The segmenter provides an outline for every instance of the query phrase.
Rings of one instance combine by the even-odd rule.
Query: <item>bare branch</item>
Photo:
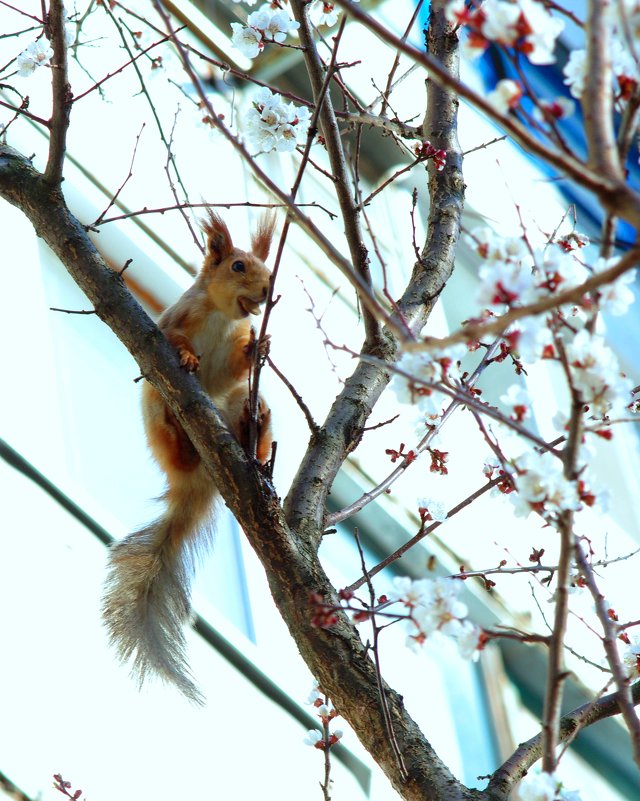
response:
[[[50,123],[50,134],[48,159],[44,174],[46,181],[54,186],[59,186],[62,180],[63,167],[66,149],[66,139],[70,118],[72,95],[68,79],[67,58],[67,49],[64,22],[64,9],[63,0],[51,0],[49,14],[46,26],[54,54],[51,68],[52,76],[52,115]]]
[[[640,683],[635,684],[632,691],[631,682],[620,657],[617,645],[618,632],[616,623],[610,618],[608,606],[596,583],[594,572],[586,557],[582,548],[578,545],[576,549],[576,563],[583,574],[594,601],[597,615],[604,632],[603,644],[612,673],[618,690],[616,696],[618,705],[631,736],[632,749],[636,763],[640,766],[640,720],[634,708],[638,702],[635,691]]]
[[[613,126],[613,72],[611,58],[611,16],[609,0],[590,0],[587,27],[587,72],[589,79],[585,84],[582,100],[585,130],[588,145],[589,165],[593,170],[612,180],[623,180]]]
[[[512,789],[526,774],[530,767],[543,756],[542,732],[519,745],[517,749],[492,776],[486,789],[487,796],[493,801],[506,801]],[[579,730],[609,717],[620,714],[621,710],[618,693],[612,693],[593,702],[589,702],[565,715],[559,720],[560,740],[562,742],[575,735]],[[632,703],[636,707],[640,702],[640,681],[634,684],[631,690]]]
[[[300,24],[299,32],[308,74],[311,82],[316,105],[319,109],[319,120],[331,166],[336,195],[341,209],[343,222],[353,268],[366,286],[371,286],[368,253],[362,235],[360,217],[348,171],[340,132],[330,95],[326,92],[325,75],[325,67],[317,51],[311,23],[308,14],[310,5],[300,0],[292,0],[292,10],[295,18]],[[381,334],[377,320],[365,306],[364,314],[365,328],[368,346],[373,348],[379,340]]]

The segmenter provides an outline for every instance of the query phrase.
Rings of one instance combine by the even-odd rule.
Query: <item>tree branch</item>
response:
[[[461,158],[455,132],[458,102],[454,93],[429,82],[424,133],[436,146],[447,150],[447,163],[444,170],[438,171],[430,164],[429,180],[430,206],[427,241],[398,307],[394,320],[396,330],[410,330],[415,334],[423,328],[452,271],[459,233],[463,202],[463,183],[461,171]],[[364,356],[332,406],[324,426],[312,439],[285,503],[288,524],[298,530],[307,529],[313,537],[318,538],[323,527],[322,523],[326,494],[345,458],[357,445],[370,412],[390,379],[388,367],[397,358],[397,344],[390,329],[386,329],[375,354],[362,350]],[[429,29],[428,47],[444,68],[458,74],[457,38],[446,21],[442,9],[433,6]]]
[[[640,196],[621,179],[614,180],[591,169],[580,160],[547,146],[514,117],[501,114],[483,97],[479,95],[446,70],[433,52],[425,53],[404,42],[386,27],[349,0],[335,0],[335,4],[341,6],[382,40],[404,53],[426,69],[433,80],[455,92],[459,97],[467,100],[486,116],[512,135],[515,140],[529,153],[536,156],[596,194],[604,206],[610,211],[620,215],[633,225],[640,229]]]
[[[48,159],[44,174],[45,180],[56,187],[61,183],[66,147],[66,137],[70,119],[72,96],[71,88],[68,81],[67,56],[64,22],[64,6],[62,0],[51,0],[49,14],[46,26],[54,54],[51,70],[52,76],[52,116],[50,122],[50,135]]]
[[[325,90],[325,67],[318,53],[309,16],[309,4],[298,0],[292,0],[292,11],[295,18],[300,24],[299,33],[308,74],[311,82],[315,102],[319,107],[319,121],[330,162],[336,195],[340,206],[348,246],[353,268],[367,286],[371,286],[368,251],[363,240],[359,213],[347,166],[340,131],[329,92]],[[363,313],[368,346],[373,348],[380,338],[380,327],[378,322],[365,306]]]
[[[526,774],[530,767],[543,756],[543,734],[539,733],[527,741],[519,745],[516,750],[492,776],[486,789],[487,797],[494,801],[506,801],[513,788]],[[573,737],[578,731],[599,721],[618,714],[621,710],[618,693],[614,692],[595,701],[586,703],[560,718],[559,737],[561,743]],[[635,683],[631,689],[632,702],[635,707],[640,703],[640,681]]]
[[[108,268],[80,223],[70,214],[60,190],[49,185],[24,156],[6,146],[0,146],[0,196],[22,210],[94,305],[97,315],[113,330],[136,359],[144,376],[153,383],[181,422],[265,568],[273,598],[312,673],[329,692],[337,708],[357,732],[365,748],[371,752],[405,801],[423,801],[428,798],[456,801],[480,801],[482,795],[458,782],[434,751],[405,709],[401,697],[384,684],[398,745],[407,763],[408,778],[404,781],[386,734],[375,668],[366,649],[346,615],[338,613],[336,624],[325,630],[312,626],[312,615],[306,599],[310,587],[338,607],[338,598],[313,549],[287,526],[274,489],[258,465],[245,454],[194,377],[180,368],[175,352],[124,285],[119,275]]]

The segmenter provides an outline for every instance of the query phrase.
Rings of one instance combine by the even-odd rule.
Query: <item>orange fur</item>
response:
[[[202,542],[207,519],[218,494],[185,430],[153,386],[145,382],[142,399],[144,424],[151,451],[167,478],[166,511],[156,522],[130,535],[113,548],[103,605],[103,615],[112,640],[123,660],[133,657],[133,671],[141,682],[151,672],[175,683],[191,700],[200,700],[198,690],[190,679],[185,653],[184,627],[189,613],[189,587],[193,552]],[[159,318],[159,327],[176,350],[181,366],[197,375],[241,445],[248,450],[250,420],[248,390],[248,378],[255,349],[266,349],[267,342],[256,344],[249,318],[267,298],[270,274],[263,262],[268,254],[275,224],[274,215],[263,216],[252,238],[252,251],[243,251],[234,246],[228,228],[219,216],[211,212],[203,227],[207,238],[207,250],[201,271],[192,286]],[[264,464],[269,458],[272,440],[269,409],[263,397],[259,398],[256,457]]]

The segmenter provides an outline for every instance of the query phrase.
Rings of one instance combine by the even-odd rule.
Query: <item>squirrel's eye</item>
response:
[[[245,266],[244,262],[240,261],[237,261],[232,264],[231,270],[235,272],[239,272],[241,273],[245,272]]]

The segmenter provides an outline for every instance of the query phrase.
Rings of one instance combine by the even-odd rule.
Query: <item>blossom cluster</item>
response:
[[[579,791],[570,791],[565,789],[562,782],[553,774],[543,772],[538,773],[531,773],[524,778],[519,788],[519,796],[522,801],[581,801],[581,797]]]
[[[526,56],[532,64],[540,65],[551,64],[556,60],[553,54],[556,41],[564,26],[564,22],[547,11],[542,2],[535,0],[485,0],[483,4],[467,5],[466,0],[449,0],[446,9],[447,18],[454,24],[465,25],[469,31],[469,35],[464,46],[467,56],[474,57],[481,55],[492,42],[507,47],[512,48]]]
[[[316,712],[322,724],[323,730],[313,729],[308,730],[304,738],[303,742],[308,745],[323,750],[330,748],[334,745],[343,737],[343,733],[341,729],[334,729],[330,731],[330,723],[339,715],[328,698],[322,693],[317,680],[314,680],[311,690],[306,700],[306,704],[314,707]]]
[[[266,41],[283,42],[286,34],[299,27],[299,23],[293,23],[285,12],[277,8],[273,9],[274,4],[266,3],[257,11],[249,15],[246,27],[236,23],[232,23],[234,34],[232,40],[235,46],[250,58],[254,58],[263,47]],[[313,25],[331,27],[336,24],[340,14],[340,9],[333,3],[322,0],[311,0],[308,11],[310,19]],[[233,0],[237,3],[244,2],[250,6],[254,6],[257,0]],[[278,36],[282,35],[282,38],[271,38],[274,30]],[[263,34],[268,30],[267,37]],[[291,24],[287,25],[287,18]]]
[[[571,510],[577,511],[582,505],[578,484],[565,478],[561,461],[548,452],[527,451],[515,460],[515,470],[514,479],[517,492],[510,495],[517,516],[528,516],[531,511],[536,511],[542,514],[559,514],[564,511]]]
[[[494,89],[487,94],[487,100],[499,113],[504,114],[519,107],[521,101],[524,94],[524,88],[518,81],[511,79],[500,79]],[[567,97],[559,96],[551,100],[543,99],[537,99],[533,114],[539,122],[553,122],[571,117],[575,110],[575,103]]]
[[[54,54],[49,42],[42,36],[35,41],[29,44],[26,49],[17,56],[16,60],[16,64],[18,68],[17,75],[21,77],[29,77],[34,74],[37,68],[43,66],[50,66],[51,60]],[[68,21],[67,11],[63,8],[63,21],[65,33],[65,39],[67,46],[71,45],[75,38],[75,33],[73,27]]]
[[[21,53],[17,57],[16,61],[18,69],[17,76],[24,77],[28,77],[32,75],[38,67],[45,66],[49,66],[51,59],[54,55],[53,50],[46,39],[42,38],[32,43]]]
[[[395,375],[391,386],[397,397],[399,402],[415,406],[422,418],[434,424],[442,413],[445,396],[433,386],[443,384],[451,386],[462,376],[460,361],[467,351],[465,345],[456,345],[444,350],[428,353],[404,353],[398,365],[398,371]]]
[[[632,384],[622,373],[616,357],[598,333],[593,333],[585,327],[587,318],[585,312],[594,310],[595,306],[602,312],[618,316],[625,313],[635,298],[631,286],[635,280],[636,270],[629,270],[614,281],[579,299],[577,303],[562,305],[552,316],[544,314],[522,318],[512,325],[506,336],[509,347],[524,363],[533,363],[543,358],[558,358],[557,345],[560,341],[565,348],[574,388],[579,391],[592,416],[599,418],[622,414],[629,405]],[[523,237],[501,238],[489,229],[483,228],[472,232],[468,237],[469,242],[483,260],[479,273],[480,283],[478,301],[491,315],[530,304],[569,289],[580,287],[592,274],[601,272],[615,264],[615,260],[598,259],[590,271],[573,252],[587,244],[586,238],[578,234],[562,238],[540,250],[534,250]]]
[[[263,152],[269,152],[275,149],[281,152],[294,150],[297,144],[305,141],[308,132],[310,120],[309,110],[305,107],[299,107],[291,103],[284,102],[280,94],[272,93],[267,87],[262,87],[254,95],[252,105],[245,116],[244,121],[245,134],[249,142]]]
[[[259,9],[249,14],[246,26],[239,23],[231,23],[232,33],[232,42],[237,49],[247,57],[253,59],[259,54],[268,42],[282,44],[285,40],[287,35],[299,28],[299,23],[293,20],[285,10],[272,8],[270,3],[266,3]]]
[[[640,13],[636,0],[621,0],[606,8],[612,28],[611,46],[609,54],[611,61],[617,99],[621,101],[628,100],[636,89],[640,81],[640,68],[637,61],[636,53],[640,40]],[[589,69],[586,48],[572,50],[564,68],[565,82],[569,87],[572,96],[578,99],[582,97]]]
[[[584,402],[588,405],[591,416],[601,418],[623,415],[629,405],[633,388],[632,382],[621,372],[617,357],[600,336],[590,333],[583,328],[567,345],[566,350],[571,372],[571,380]]]
[[[467,606],[458,597],[462,583],[452,578],[425,579],[413,580],[407,577],[395,577],[393,584],[393,589],[389,596],[389,600],[401,603],[406,609],[407,645],[413,649],[424,644],[429,637],[444,636],[451,638],[456,644],[461,655],[467,659],[476,659],[484,644],[484,635],[482,629],[465,619],[468,613]]]

